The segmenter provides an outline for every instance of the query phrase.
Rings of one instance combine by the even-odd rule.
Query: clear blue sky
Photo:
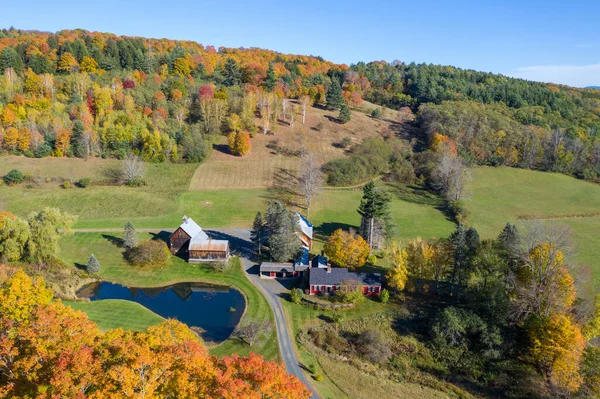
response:
[[[6,1],[0,12],[0,26],[51,31],[74,28],[151,37],[194,40],[206,45],[234,47],[260,47],[288,53],[320,55],[335,62],[348,64],[360,61],[395,60],[446,64],[538,80],[568,84],[576,86],[600,85],[600,0],[496,1],[485,0],[461,1],[354,1],[315,1],[311,0],[281,1],[182,1],[176,2],[148,0],[52,1],[44,0]]]

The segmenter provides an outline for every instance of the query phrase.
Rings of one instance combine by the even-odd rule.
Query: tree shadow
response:
[[[170,237],[172,233],[167,231],[161,230],[160,232],[156,233],[150,232],[151,238],[153,240],[160,240],[166,242],[164,243],[168,243]]]
[[[273,184],[267,191],[266,199],[274,201],[278,201],[287,206],[304,208],[297,200],[299,194],[297,190],[298,178],[293,170],[284,168],[279,168],[274,172],[273,179]]]
[[[213,144],[213,149],[216,151],[229,155],[233,155],[230,150],[229,146],[225,144]]]
[[[124,247],[123,246],[123,239],[112,235],[106,234],[102,234],[102,237],[108,241],[112,244],[120,248]]]
[[[351,229],[356,229],[359,227],[344,223],[334,222],[327,222],[315,227],[314,232],[314,238],[321,241],[326,241],[329,236],[336,230],[341,229],[347,231]]]
[[[75,262],[74,265],[76,268],[82,271],[86,271],[86,267],[87,265]]]
[[[205,230],[206,234],[212,239],[219,240],[229,240],[231,254],[252,260],[253,262],[256,258],[256,255],[253,246],[252,242],[223,232],[216,231],[210,230]]]

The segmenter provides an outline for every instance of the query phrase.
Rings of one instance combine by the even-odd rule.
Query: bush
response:
[[[349,136],[345,137],[340,141],[339,145],[341,148],[345,148],[349,147],[352,143],[352,141],[351,137],[347,137]]]
[[[377,258],[375,254],[370,254],[367,258],[366,262],[371,265],[374,266],[375,266],[377,262]]]
[[[91,183],[91,179],[89,178],[81,178],[78,182],[78,186],[82,188],[87,188]]]
[[[371,113],[371,117],[377,119],[381,118],[382,114],[382,112],[381,108],[374,108]]]
[[[323,376],[321,374],[317,374],[315,377],[315,379],[318,383],[319,382],[323,381]]]
[[[25,177],[23,173],[19,170],[17,169],[13,169],[7,173],[4,177],[3,180],[9,185],[21,183],[24,181]]]
[[[135,266],[165,266],[170,258],[170,252],[165,242],[157,240],[147,240],[141,242],[135,247],[128,251],[127,259]]]
[[[310,363],[307,368],[308,370],[311,374],[315,374],[317,371],[317,367],[315,363]]]
[[[390,295],[388,290],[387,289],[383,289],[380,294],[379,297],[380,301],[383,303],[387,303],[389,300]]]
[[[69,189],[71,186],[71,185],[70,181],[66,180],[62,183],[62,187],[65,189]]]
[[[291,292],[291,301],[296,304],[302,303],[301,302],[302,300],[304,295],[302,290],[299,288],[294,288]]]
[[[226,261],[217,261],[215,262],[211,262],[210,265],[211,269],[216,272],[224,272],[229,269],[230,264]]]

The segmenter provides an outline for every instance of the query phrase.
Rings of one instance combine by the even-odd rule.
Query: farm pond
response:
[[[222,342],[229,337],[239,322],[244,312],[246,304],[245,299],[240,291],[226,286],[210,285],[199,283],[181,283],[155,288],[145,288],[127,287],[122,285],[106,282],[97,282],[82,287],[77,293],[78,297],[95,301],[107,299],[118,299],[132,301],[140,304],[157,314],[165,318],[172,318],[186,324],[190,327],[199,327],[202,331],[201,335],[205,341]]]

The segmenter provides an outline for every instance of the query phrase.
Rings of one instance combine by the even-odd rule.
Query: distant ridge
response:
[[[600,86],[588,86],[584,88],[588,89],[595,89],[600,90]]]

